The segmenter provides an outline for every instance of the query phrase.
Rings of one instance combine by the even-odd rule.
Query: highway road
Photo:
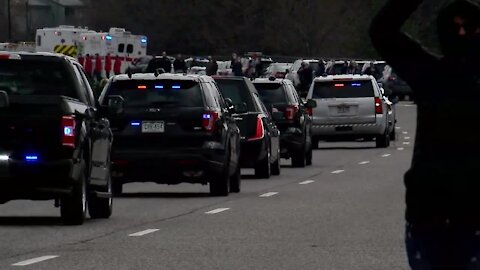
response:
[[[161,269],[366,269],[408,269],[403,237],[404,231],[404,196],[403,175],[410,163],[415,135],[416,107],[410,103],[400,103],[397,108],[399,138],[387,149],[377,149],[374,142],[356,142],[320,143],[320,149],[314,152],[314,166],[303,169],[291,168],[285,160],[281,176],[267,180],[253,179],[253,170],[243,170],[244,179],[242,193],[223,198],[208,197],[208,187],[199,185],[185,185],[171,186],[135,183],[124,186],[125,195],[114,200],[114,215],[108,220],[89,220],[82,226],[63,226],[60,221],[59,210],[53,207],[53,202],[14,201],[0,206],[0,269]]]

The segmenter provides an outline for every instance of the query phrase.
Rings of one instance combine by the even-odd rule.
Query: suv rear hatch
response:
[[[315,82],[312,96],[317,102],[317,108],[314,109],[313,118],[314,124],[319,125],[334,125],[376,123],[375,102],[375,95],[373,86],[371,80],[335,80],[333,81],[325,81]]]
[[[295,98],[290,92],[285,89],[285,85],[278,82],[274,83],[255,83],[255,86],[260,96],[262,101],[272,113],[278,111],[283,113],[284,117],[281,119],[276,119],[275,121],[280,131],[284,131],[293,123],[297,120],[296,116],[299,109],[299,105],[295,105]]]
[[[232,100],[233,104],[238,108],[244,107],[241,109],[245,112],[235,114],[234,116],[237,124],[240,130],[242,139],[248,140],[250,138],[254,137],[257,131],[257,127],[258,115],[262,113],[256,107],[253,100],[248,86],[243,79],[216,79],[217,84],[224,98],[228,98]]]
[[[10,103],[8,107],[0,109],[0,152],[10,154],[11,158],[22,159],[29,155],[34,156],[41,156],[43,160],[58,157],[54,156],[62,153],[62,135],[64,131],[62,127],[62,116],[74,113],[73,107],[82,108],[75,98],[76,94],[74,82],[64,62],[52,58],[44,57],[40,60],[19,60],[0,60],[0,89],[8,94]]]
[[[199,82],[184,80],[128,80],[114,82],[109,86],[108,95],[118,95],[123,97],[125,101],[124,113],[118,114],[110,114],[111,126],[115,136],[114,145],[114,151],[120,150],[135,151],[157,151],[161,149],[200,147],[215,134],[207,131],[206,127],[216,121],[218,114],[205,109],[202,91]]]

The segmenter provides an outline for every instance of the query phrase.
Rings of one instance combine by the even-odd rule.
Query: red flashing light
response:
[[[75,133],[76,124],[75,117],[73,116],[63,116],[62,119],[61,123],[62,129],[62,145],[67,147],[74,148],[76,147],[75,142]]]
[[[205,130],[209,132],[211,132],[215,131],[216,127],[216,123],[219,118],[219,114],[218,112],[208,111],[203,114],[202,125]]]

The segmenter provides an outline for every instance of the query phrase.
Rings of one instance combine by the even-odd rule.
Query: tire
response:
[[[305,147],[306,147],[305,144],[304,144],[301,149],[301,150],[297,152],[292,155],[292,166],[296,168],[302,168],[306,167],[307,163],[307,159]]]
[[[260,161],[255,165],[255,176],[258,178],[265,179],[269,179],[271,176],[271,169],[270,156],[271,158],[270,150],[268,150],[268,153],[266,157]]]
[[[233,193],[240,193],[241,191],[241,171],[240,166],[238,166],[234,175],[230,176],[230,192]]]
[[[229,162],[230,158],[229,157],[227,162],[225,162],[225,167],[223,168],[223,172],[218,175],[214,175],[209,183],[210,193],[211,196],[220,197],[224,197],[229,195],[230,189],[230,180],[231,182],[229,169],[230,165]],[[231,155],[230,151],[228,155]]]
[[[280,154],[280,150],[278,150],[277,158],[275,162],[272,164],[271,169],[271,175],[273,175],[277,176],[281,174]]]
[[[81,177],[74,184],[72,189],[72,193],[68,196],[61,198],[61,203],[60,207],[61,215],[62,222],[66,225],[80,225],[84,223],[86,217],[87,207],[88,202],[87,195],[86,170],[83,170]]]
[[[112,191],[115,196],[121,195],[123,192],[123,183],[121,181],[113,179],[112,182]]]
[[[96,197],[93,193],[89,193],[90,196],[88,200],[88,209],[91,219],[106,219],[110,217],[112,213],[113,201],[112,197],[108,198],[100,198]],[[109,174],[108,173],[107,186],[108,187],[98,188],[97,192],[98,191],[112,193],[112,182]]]
[[[396,128],[394,124],[393,130],[390,134],[389,137],[390,135],[390,140],[395,141],[396,141],[397,137],[396,139],[397,135],[396,137]]]
[[[379,148],[386,148],[390,146],[390,137],[388,132],[387,130],[384,134],[376,137],[376,147]]]

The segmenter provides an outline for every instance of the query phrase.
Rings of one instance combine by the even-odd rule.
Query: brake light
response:
[[[390,81],[395,81],[397,78],[395,76],[391,76],[387,79]]]
[[[383,109],[382,102],[380,98],[376,97],[375,100],[375,110],[376,114],[383,114]]]
[[[307,108],[307,112],[309,116],[313,116],[313,108]]]
[[[299,107],[294,105],[290,105],[286,108],[285,113],[285,118],[288,120],[293,120],[298,112],[299,111]]]
[[[252,141],[259,140],[263,139],[265,135],[263,122],[261,117],[259,115],[257,118],[256,131],[254,137],[248,139],[248,141]]]
[[[64,116],[63,115],[61,124],[62,128],[62,145],[68,147],[75,148],[75,130],[76,126],[75,117],[73,116]]]
[[[219,118],[219,116],[218,112],[207,112],[203,114],[203,118],[202,122],[203,128],[207,131],[211,132],[215,130],[216,126],[216,123]]]

